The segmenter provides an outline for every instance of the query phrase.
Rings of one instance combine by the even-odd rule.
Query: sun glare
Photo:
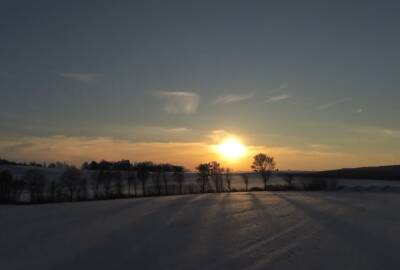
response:
[[[242,157],[245,152],[245,146],[243,145],[237,140],[233,138],[228,138],[230,139],[226,139],[222,144],[217,145],[217,150],[220,155],[227,159],[236,159]]]

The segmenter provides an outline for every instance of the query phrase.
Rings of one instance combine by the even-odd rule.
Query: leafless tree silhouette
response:
[[[201,164],[200,164],[196,167],[198,179],[197,180],[200,187],[201,192],[204,193],[208,190],[209,179],[210,173],[210,167],[208,163],[203,163]]]
[[[231,172],[229,168],[228,167],[225,171],[225,180],[228,191],[229,192],[231,192],[231,185],[232,177]]]
[[[223,183],[222,174],[224,170],[223,169],[218,162],[214,161],[213,161],[209,163],[210,171],[210,175],[214,183],[214,185],[217,193],[218,192],[222,192],[224,191],[224,187]]]
[[[290,187],[292,186],[294,178],[294,175],[290,173],[285,173],[284,175],[283,173],[283,178],[287,185]]]
[[[168,194],[168,187],[169,177],[163,170],[162,173],[162,177],[164,185],[164,191],[167,196]]]
[[[260,175],[264,183],[264,190],[267,191],[267,183],[270,177],[272,172],[275,168],[276,162],[275,164],[274,158],[263,153],[259,153],[253,157],[253,162],[251,167],[254,171]]]
[[[44,190],[46,183],[46,178],[45,174],[41,171],[37,169],[30,169],[24,174],[23,178],[27,186],[30,197],[31,202],[39,202],[43,200],[43,196]]]
[[[105,175],[104,171],[96,171],[91,175],[92,177],[93,188],[94,194],[94,198],[97,199],[101,197],[101,191],[103,187]]]
[[[131,187],[133,187],[134,191],[134,197],[137,197],[137,181],[136,172],[129,172],[127,176],[128,192],[129,196],[131,196]]]
[[[183,193],[182,188],[183,183],[185,179],[184,171],[183,167],[176,166],[173,173],[174,181],[178,184],[179,194],[181,194]]]
[[[60,182],[61,186],[67,190],[69,197],[70,201],[73,201],[74,197],[78,191],[81,179],[81,175],[80,170],[79,170],[75,167],[68,167],[61,176],[60,178]]]
[[[137,174],[138,178],[142,185],[142,192],[143,196],[146,196],[146,184],[149,177],[149,168],[145,163],[141,163],[136,166],[137,170]]]
[[[12,187],[13,183],[14,180],[12,174],[7,170],[3,170],[5,171],[0,172],[0,202],[7,202],[11,200]]]
[[[245,191],[248,192],[248,188],[249,178],[247,174],[245,173],[240,174],[241,177],[245,186]]]
[[[157,195],[159,196],[161,195],[162,183],[162,175],[161,168],[157,168],[156,172],[152,172],[151,174],[151,178],[152,178],[153,185],[157,191]]]

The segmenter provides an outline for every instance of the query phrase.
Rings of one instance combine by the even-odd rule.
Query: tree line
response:
[[[21,197],[24,192],[31,203],[67,201],[74,201],[123,198],[132,197],[215,192],[219,193],[237,191],[232,188],[232,171],[228,168],[224,168],[216,161],[200,164],[195,168],[196,182],[186,183],[186,169],[182,166],[167,164],[157,164],[149,161],[133,163],[127,160],[113,162],[109,161],[91,162],[85,162],[80,169],[73,166],[66,166],[61,175],[56,179],[49,179],[43,169],[30,169],[25,172],[22,177],[15,177],[7,170],[0,172],[0,201],[4,203],[11,202],[22,202]],[[263,190],[267,191],[270,178],[275,169],[276,165],[274,158],[265,154],[261,153],[254,156],[251,169],[258,174],[264,184]],[[243,183],[243,191],[249,191],[249,176],[246,172],[239,175]],[[283,177],[289,187],[292,186],[294,176],[286,173]]]

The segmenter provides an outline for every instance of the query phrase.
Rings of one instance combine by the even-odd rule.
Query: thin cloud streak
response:
[[[97,78],[97,74],[89,73],[69,73],[61,72],[58,74],[62,77],[80,82],[85,83],[92,83],[96,82]]]
[[[182,113],[185,114],[191,114],[196,112],[198,108],[200,100],[200,96],[198,94],[191,92],[175,91],[177,92],[158,91],[157,94],[160,98],[164,100],[165,104],[164,105],[164,109],[167,113],[176,114]]]
[[[275,102],[282,101],[290,98],[291,96],[287,94],[284,94],[280,95],[271,97],[266,100],[266,103],[270,103]]]
[[[360,134],[362,134],[376,137],[377,136],[385,137],[400,138],[400,130],[398,129],[386,128],[382,127],[364,126],[358,126],[360,127],[355,127],[353,130],[353,132]]]
[[[353,99],[351,98],[346,97],[348,98],[344,98],[336,100],[326,103],[320,105],[315,108],[318,110],[324,110],[340,105],[349,101]]]
[[[282,84],[278,87],[268,91],[268,94],[273,94],[279,92],[283,90],[286,90],[289,86],[289,84],[288,83],[284,83]]]
[[[175,133],[181,133],[190,131],[191,130],[185,127],[172,127],[174,128],[159,126],[145,126],[140,128],[140,131],[149,132],[158,132]]]
[[[222,96],[215,100],[215,104],[228,104],[240,102],[251,99],[254,95],[252,92],[251,94],[242,96],[238,95],[230,95]]]

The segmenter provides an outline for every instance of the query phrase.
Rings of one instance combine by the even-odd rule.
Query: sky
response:
[[[399,89],[400,5],[398,1],[110,1],[42,1],[2,0],[0,13],[0,157],[23,161],[64,161],[78,165],[87,160],[119,160],[169,162],[181,164],[192,170],[198,163],[216,160],[236,170],[248,170],[254,153],[264,152],[275,157],[279,169],[313,170],[399,163],[400,155]],[[213,147],[228,137],[235,137],[246,146],[245,156],[235,160],[223,160]]]

